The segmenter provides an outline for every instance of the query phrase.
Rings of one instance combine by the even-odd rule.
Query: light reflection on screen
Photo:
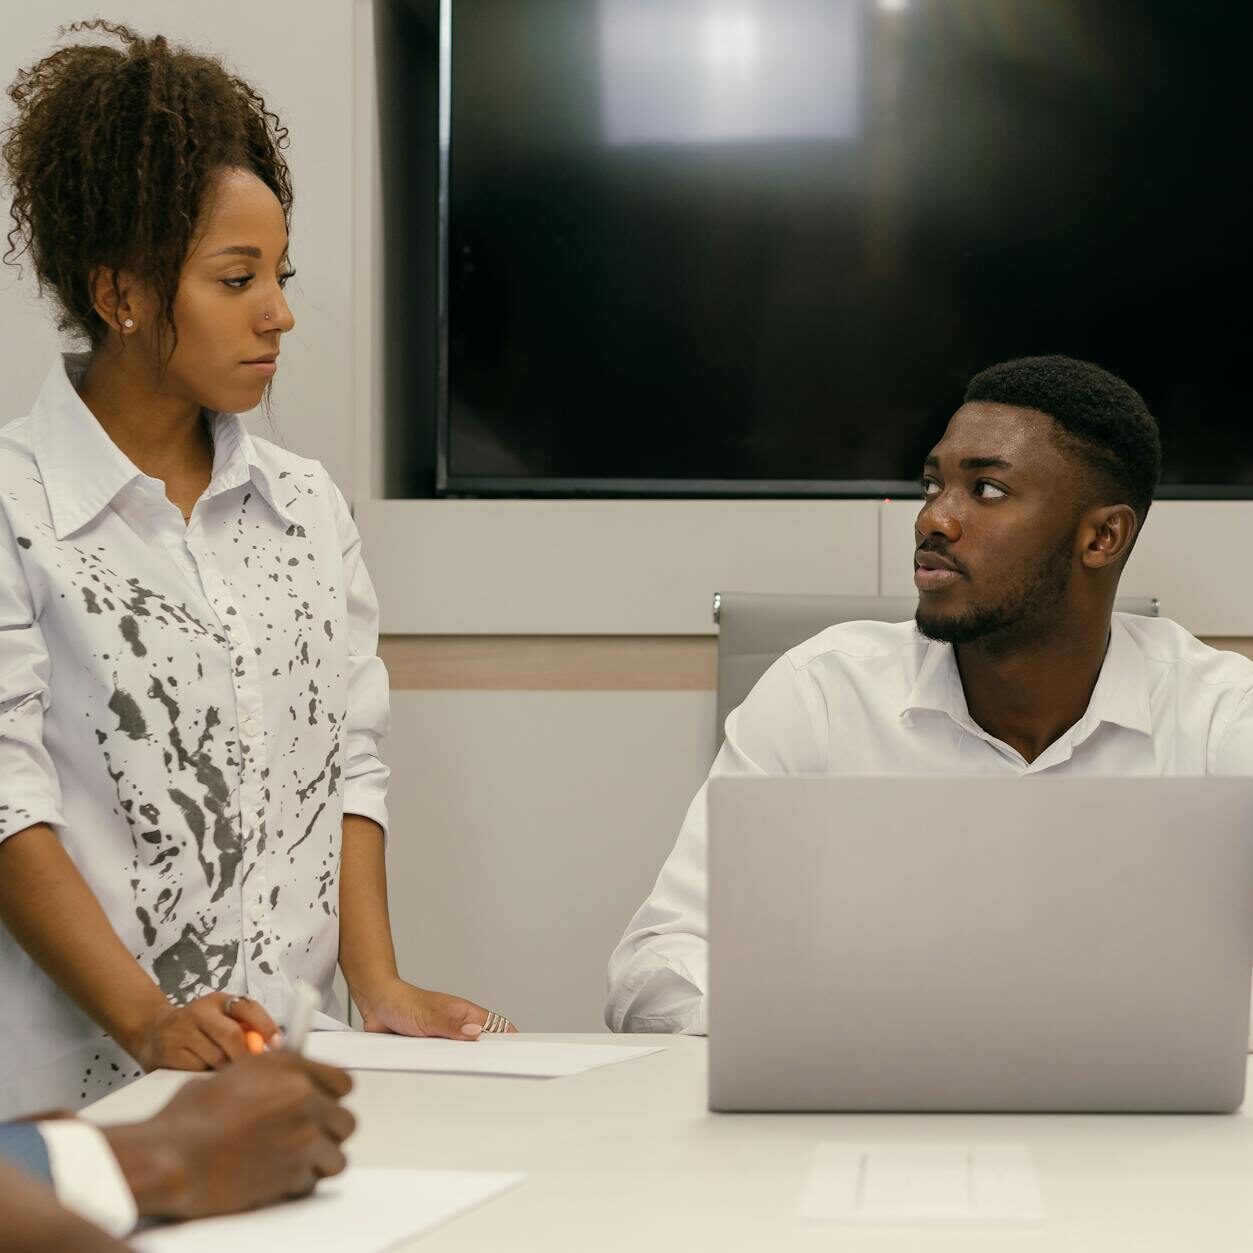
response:
[[[602,123],[609,145],[694,144],[852,138],[858,130],[861,81],[860,0],[598,0]]]

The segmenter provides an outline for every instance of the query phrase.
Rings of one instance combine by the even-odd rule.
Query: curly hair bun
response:
[[[160,296],[164,323],[173,331],[172,309],[182,266],[190,249],[206,193],[222,168],[249,169],[276,194],[289,225],[293,192],[283,151],[288,133],[257,90],[228,71],[218,59],[168,43],[163,36],[144,38],[125,26],[94,18],[62,28],[60,35],[94,32],[112,37],[112,42],[73,43],[59,48],[18,75],[7,91],[17,110],[0,149],[12,188],[7,263],[29,253],[41,288],[54,292],[61,309],[60,329],[79,332],[94,346],[105,338],[106,326],[93,307],[89,277],[99,267],[133,272]]]

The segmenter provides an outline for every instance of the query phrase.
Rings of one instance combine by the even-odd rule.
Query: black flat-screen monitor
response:
[[[915,491],[922,458],[977,369],[1014,356],[1059,352],[1097,361],[1142,391],[1163,427],[1166,496],[1253,496],[1253,445],[1242,309],[1251,285],[1249,222],[1251,5],[1218,0],[445,0],[441,356],[436,490],[452,494],[873,495]]]

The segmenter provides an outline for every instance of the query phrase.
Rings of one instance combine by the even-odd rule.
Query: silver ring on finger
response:
[[[233,1016],[233,1010],[236,1005],[241,1002],[244,998],[239,996],[232,996],[227,999],[224,1005],[224,1013],[228,1016]]]
[[[483,1033],[506,1033],[511,1025],[507,1018],[493,1011],[488,1011],[487,1019],[482,1028]]]

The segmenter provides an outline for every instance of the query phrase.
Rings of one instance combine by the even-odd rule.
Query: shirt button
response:
[[[256,736],[260,728],[258,721],[254,716],[250,715],[243,720],[242,729],[245,735],[251,738]]]

